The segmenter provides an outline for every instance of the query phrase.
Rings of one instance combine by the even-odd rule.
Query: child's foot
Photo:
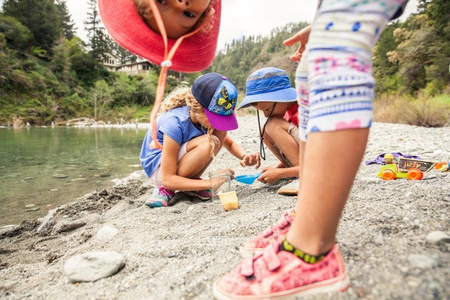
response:
[[[320,261],[314,264],[308,264],[292,253],[287,251],[279,250],[281,243],[273,243],[264,249],[263,253],[252,258],[243,261],[230,272],[214,283],[213,288],[214,296],[218,299],[252,299],[285,298],[296,296],[302,296],[320,293],[326,293],[336,291],[345,291],[349,285],[349,280],[345,271],[343,260],[336,244],[325,257]]]
[[[167,206],[169,201],[174,197],[175,193],[176,192],[167,189],[161,186],[157,186],[153,191],[153,193],[151,197],[148,201],[146,201],[145,205],[151,208],[160,207],[165,207]]]
[[[183,192],[190,196],[196,197],[202,200],[203,201],[209,200],[213,197],[212,196],[211,190],[207,189],[209,190],[191,191],[187,191]]]
[[[285,212],[276,224],[268,228],[263,232],[251,240],[243,244],[240,249],[241,256],[245,258],[250,257],[254,254],[258,254],[262,252],[268,245],[274,242],[279,242],[283,240],[289,230],[290,226],[293,221],[295,213],[291,210],[292,211]]]

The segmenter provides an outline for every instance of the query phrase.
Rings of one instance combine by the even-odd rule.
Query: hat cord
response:
[[[257,108],[257,114],[258,124],[260,136],[260,157],[264,160],[266,160],[265,150],[264,145],[264,138],[265,130],[266,126],[272,115],[274,110],[277,103],[278,102],[275,102],[269,115],[266,121],[263,126],[263,128],[261,131],[261,127],[259,114],[259,110]]]
[[[169,51],[168,40],[167,33],[159,10],[154,0],[149,0],[149,3],[155,17],[157,25],[163,40],[165,48],[163,61],[161,63],[161,69],[157,86],[155,102],[149,117],[152,130],[152,141],[149,145],[150,149],[162,149],[162,146],[157,139],[157,135],[156,118],[162,102],[165,91],[165,88],[168,70],[172,65],[172,60],[176,52],[184,39],[189,37],[197,33],[209,23],[209,19],[214,15],[214,9],[211,7],[208,15],[198,27],[193,31],[184,35],[177,39],[175,43]]]

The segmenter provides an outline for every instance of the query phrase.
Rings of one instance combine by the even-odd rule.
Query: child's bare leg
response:
[[[352,129],[339,131],[314,133],[309,135],[304,156],[303,171],[301,175],[302,183],[296,208],[296,217],[287,236],[288,241],[295,247],[310,254],[317,255],[330,250],[335,243],[335,236],[339,220],[366,147],[369,129]]]
[[[200,177],[212,161],[211,152],[211,144],[209,139],[207,135],[202,135],[202,136],[195,138],[188,142],[186,150],[187,152],[180,161],[177,172],[178,175],[188,178],[196,178]],[[212,137],[211,137],[214,143],[214,156],[218,153],[221,147],[220,139],[213,135]]]
[[[289,132],[289,122],[281,118],[273,117],[268,123],[265,130],[265,137],[264,139],[266,144],[273,154],[283,163],[285,167],[298,166],[299,161],[299,157],[298,144]],[[286,162],[281,152],[290,161]]]

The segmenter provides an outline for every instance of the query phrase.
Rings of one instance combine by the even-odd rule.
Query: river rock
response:
[[[449,243],[450,241],[450,236],[449,236],[445,233],[441,231],[433,231],[428,234],[426,238],[427,242],[434,244],[447,243]]]
[[[119,231],[115,228],[107,225],[105,226],[103,226],[97,233],[97,238],[100,240],[109,240],[113,238],[118,232]]]
[[[422,269],[429,269],[434,267],[437,265],[435,260],[428,256],[424,255],[417,254],[413,254],[408,256],[408,259],[410,263],[413,267],[416,267]]]
[[[122,269],[125,264],[125,259],[123,255],[115,252],[90,252],[72,257],[64,264],[64,271],[71,282],[92,282],[115,274]]]

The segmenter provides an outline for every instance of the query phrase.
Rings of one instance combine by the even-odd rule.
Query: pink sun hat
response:
[[[139,14],[133,0],[99,0],[98,2],[100,15],[104,25],[109,33],[118,44],[133,53],[146,59],[155,64],[160,65],[164,60],[165,50],[166,52],[164,41],[161,35],[155,32],[147,25]],[[215,56],[220,25],[221,9],[221,0],[212,0],[212,9],[209,15],[202,21],[208,23],[201,26],[200,30],[185,38],[178,47],[171,61],[170,69],[176,71],[189,73],[202,71],[208,68],[212,63]],[[168,39],[168,48],[171,49],[177,41],[176,39]]]

